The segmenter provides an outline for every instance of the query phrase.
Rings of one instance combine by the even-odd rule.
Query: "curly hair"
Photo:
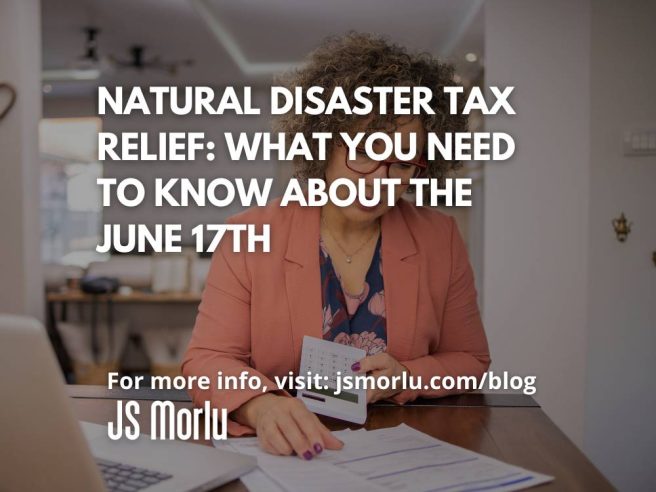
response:
[[[435,133],[442,139],[447,132],[467,132],[468,121],[466,115],[462,115],[461,106],[456,114],[450,114],[448,98],[443,91],[444,86],[455,86],[453,65],[441,63],[428,53],[408,53],[406,49],[379,36],[353,32],[344,36],[327,38],[319,47],[308,55],[307,63],[302,67],[279,77],[276,82],[288,88],[319,86],[325,89],[321,97],[327,102],[336,86],[343,89],[351,105],[355,105],[354,92],[358,86],[423,86],[432,89],[433,95],[430,105],[436,114],[418,114],[426,131]],[[328,132],[336,136],[339,132],[351,132],[362,123],[363,116],[336,111],[331,114],[312,115],[288,113],[279,117],[275,123],[275,129],[288,135],[299,133],[304,135],[313,155],[318,155],[318,144],[311,137],[313,132]],[[309,160],[300,157],[294,160],[296,178],[323,178],[327,161]],[[435,159],[428,161],[427,177],[443,179],[449,171],[456,169],[462,164],[458,161],[446,161],[437,155]],[[372,115],[366,131],[380,130],[390,132],[396,130],[398,115]]]

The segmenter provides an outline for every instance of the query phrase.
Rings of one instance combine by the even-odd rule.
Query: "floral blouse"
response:
[[[379,236],[371,263],[365,278],[365,282],[362,292],[357,295],[347,292],[343,287],[339,276],[333,267],[331,259],[324,245],[323,239],[320,239],[320,265],[322,288],[323,318],[323,339],[363,349],[370,355],[386,351],[387,341],[383,277],[382,272],[381,239]]]

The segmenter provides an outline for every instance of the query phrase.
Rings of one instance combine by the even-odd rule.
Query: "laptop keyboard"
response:
[[[96,459],[97,462],[109,491],[126,492],[134,492],[139,491],[168,479],[172,478],[172,475],[124,464],[102,459]]]

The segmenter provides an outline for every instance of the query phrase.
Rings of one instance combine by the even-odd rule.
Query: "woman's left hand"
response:
[[[367,374],[377,378],[384,377],[389,379],[388,389],[383,390],[375,388],[367,390],[367,402],[371,403],[391,397],[403,390],[400,386],[402,377],[404,373],[409,372],[407,368],[387,353],[382,352],[372,356],[368,356],[355,363],[351,368],[356,374]],[[393,388],[393,377],[399,378],[395,384],[397,388]]]

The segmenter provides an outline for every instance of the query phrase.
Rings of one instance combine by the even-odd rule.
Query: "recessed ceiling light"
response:
[[[47,94],[51,92],[52,90],[52,85],[50,84],[43,84],[42,89],[43,93]]]
[[[465,59],[469,62],[476,62],[478,58],[476,54],[471,52],[470,52],[465,55]]]

